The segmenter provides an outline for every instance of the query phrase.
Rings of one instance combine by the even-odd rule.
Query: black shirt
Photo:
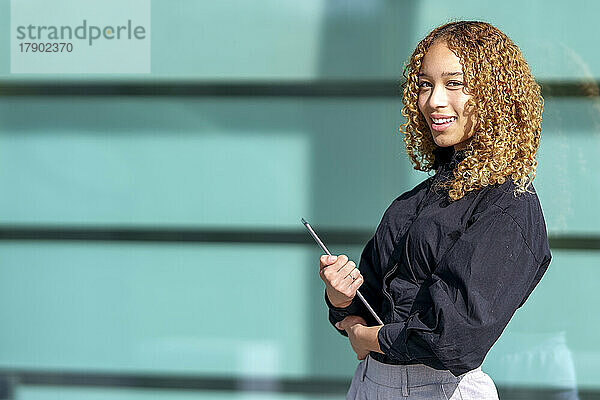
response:
[[[547,269],[551,259],[543,213],[533,185],[528,192],[514,195],[515,185],[509,176],[504,184],[491,185],[468,193],[458,201],[449,201],[447,190],[437,187],[436,183],[453,179],[452,171],[465,156],[464,151],[455,152],[450,148],[438,148],[435,153],[436,174],[394,200],[385,212],[376,232],[362,252],[359,268],[365,280],[359,290],[385,323],[378,333],[379,346],[385,354],[370,352],[373,358],[389,364],[424,364],[434,368],[450,370],[455,376],[479,367],[489,350],[499,337],[514,313],[524,303]],[[329,320],[333,325],[348,315],[361,315],[371,327],[378,324],[356,296],[351,305],[345,308],[334,308],[325,295],[329,310]]]

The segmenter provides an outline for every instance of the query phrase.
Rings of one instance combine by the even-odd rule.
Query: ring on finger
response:
[[[349,273],[348,277],[349,276],[351,277],[353,281],[357,279],[357,278],[353,276],[353,273],[356,268],[355,268]]]

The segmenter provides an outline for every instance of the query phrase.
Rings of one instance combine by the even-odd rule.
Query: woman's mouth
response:
[[[452,117],[448,118],[432,118],[431,126],[433,130],[438,131],[443,131],[446,129],[455,122],[457,118],[455,117]]]

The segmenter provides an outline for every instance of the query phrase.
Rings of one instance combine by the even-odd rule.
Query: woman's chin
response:
[[[434,142],[437,146],[442,147],[449,147],[454,145],[455,144],[454,141],[448,140],[446,139],[448,138],[441,137],[444,135],[438,135],[436,138],[434,135]]]

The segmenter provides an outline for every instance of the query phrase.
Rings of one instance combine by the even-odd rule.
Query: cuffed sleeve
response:
[[[377,236],[375,235],[369,241],[362,252],[358,268],[363,276],[364,281],[359,290],[367,302],[373,307],[376,312],[380,312],[381,306],[381,279],[379,271],[379,258],[377,246]],[[336,323],[343,320],[346,316],[353,315],[361,316],[367,323],[369,327],[377,324],[375,319],[356,295],[352,302],[348,307],[342,308],[334,307],[325,293],[325,300],[329,310],[329,321],[335,327]],[[335,329],[343,335],[347,336],[346,331]]]
[[[325,291],[325,301],[329,309],[329,320],[331,324],[335,327],[335,323],[342,321],[346,316],[353,315],[359,315],[360,311],[360,306],[356,303],[361,301],[356,296],[348,307],[342,308],[336,307],[331,304],[328,297]],[[347,332],[336,328],[341,335],[348,337]]]
[[[456,376],[476,368],[482,363],[487,353],[499,337],[514,313],[523,303],[538,282],[550,263],[551,256],[548,248],[545,226],[542,231],[530,232],[534,227],[522,228],[511,215],[501,208],[492,206],[472,223],[441,258],[430,279],[421,289],[427,301],[415,302],[408,318],[402,322],[387,324],[380,329],[378,336],[380,347],[385,354],[400,361],[435,359]],[[546,246],[530,246],[531,238],[546,241]],[[543,250],[541,254],[531,248]]]

